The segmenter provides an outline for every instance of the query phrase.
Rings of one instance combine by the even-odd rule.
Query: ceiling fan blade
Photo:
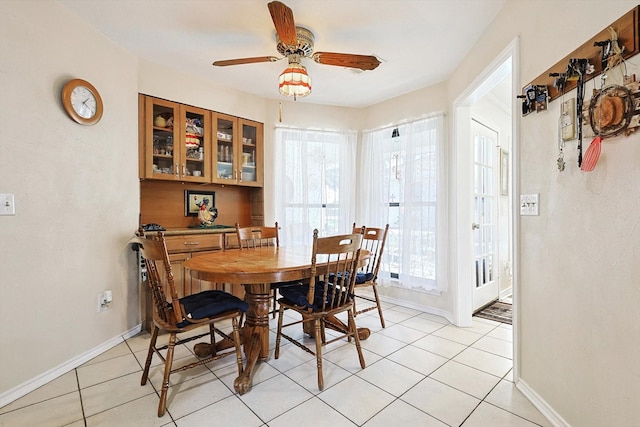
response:
[[[281,42],[289,46],[296,46],[298,42],[296,32],[296,30],[293,13],[291,9],[283,3],[277,1],[273,1],[267,4],[278,36]]]
[[[380,62],[376,56],[338,53],[328,52],[315,52],[312,57],[314,61],[321,64],[347,67],[352,68],[357,68],[363,70],[372,70],[378,67]]]
[[[245,64],[254,63],[269,62],[273,62],[277,61],[282,58],[271,56],[263,56],[261,57],[255,57],[245,58],[226,60],[215,61],[212,65],[217,66],[227,66]]]

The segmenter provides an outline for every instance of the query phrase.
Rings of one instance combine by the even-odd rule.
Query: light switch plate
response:
[[[539,215],[539,193],[534,194],[528,194],[520,196],[520,216],[534,216]]]
[[[15,215],[15,209],[14,194],[0,194],[0,215]]]

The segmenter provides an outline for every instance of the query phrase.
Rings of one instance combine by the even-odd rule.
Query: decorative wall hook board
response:
[[[565,68],[571,58],[586,58],[594,67],[593,73],[586,77],[586,81],[600,74],[604,69],[613,67],[624,60],[640,53],[640,6],[637,6],[616,20],[539,76],[529,83],[525,88],[534,85],[545,85],[549,87],[549,102],[561,97],[564,88],[565,93],[577,87],[577,80],[567,81],[563,88],[555,87],[554,80]],[[605,50],[600,44],[608,44],[607,41],[612,41],[605,67],[602,55]]]

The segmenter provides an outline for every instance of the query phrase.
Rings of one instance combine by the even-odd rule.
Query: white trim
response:
[[[514,309],[512,317],[513,333],[513,377],[516,382],[519,380],[520,367],[519,320],[520,309],[519,296],[520,283],[519,272],[519,258],[520,254],[519,235],[520,222],[519,209],[520,179],[519,179],[520,135],[520,119],[521,109],[518,108],[520,104],[514,100],[514,108],[512,108],[512,135],[510,148],[511,180],[511,198],[512,212],[511,216],[512,228],[512,242],[511,246],[512,250],[512,305]],[[521,85],[520,82],[520,71],[519,38],[517,38],[511,43],[512,65],[512,94],[519,94]]]
[[[446,319],[449,323],[453,323],[452,314],[444,310],[411,302],[403,299],[397,299],[392,297],[384,296],[380,295],[381,302],[389,303],[423,312],[423,313],[432,314]],[[384,309],[383,314],[384,316]]]
[[[502,300],[506,298],[511,297],[513,292],[513,288],[511,287],[508,288],[500,291],[499,295],[499,299]]]
[[[125,340],[137,334],[141,331],[142,324],[138,324],[122,334],[114,337],[86,352],[63,363],[23,383],[1,394],[0,395],[0,408],[31,392],[90,360],[121,343]]]
[[[515,385],[518,390],[527,398],[554,427],[570,427],[572,426],[544,400],[524,381],[520,380]]]
[[[427,306],[411,302],[405,299],[399,299],[379,294],[380,302],[413,309],[425,313],[430,314],[444,318],[450,323],[452,323],[452,317],[450,313],[441,309],[438,309],[431,306]],[[367,296],[374,299],[374,293],[368,289],[358,291],[359,295]],[[385,286],[379,283],[378,283],[378,286]],[[384,306],[383,308],[383,316],[384,314]],[[376,317],[376,314],[371,315]]]

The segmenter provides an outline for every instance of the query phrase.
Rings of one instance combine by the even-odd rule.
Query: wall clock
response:
[[[62,102],[65,110],[71,119],[80,124],[85,125],[92,125],[96,123],[101,119],[103,112],[103,104],[100,95],[94,86],[85,80],[79,79],[72,79],[65,84],[62,90]]]

